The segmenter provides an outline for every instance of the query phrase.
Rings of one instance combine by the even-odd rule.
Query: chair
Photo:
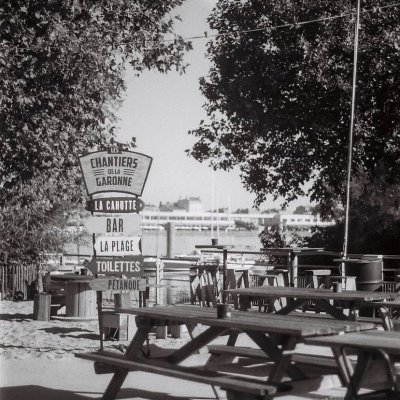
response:
[[[288,280],[287,271],[279,270],[271,270],[267,273],[256,273],[251,276],[252,286],[279,286],[283,287],[288,286],[287,284]],[[286,298],[281,298],[276,300],[272,300],[268,298],[251,301],[253,305],[257,306],[260,312],[263,307],[265,312],[272,312],[275,310],[282,308],[286,306]]]
[[[220,295],[219,282],[219,260],[207,261],[196,264],[190,267],[191,304],[195,304],[198,300],[201,306],[210,306],[210,302],[215,308],[217,303],[217,299]]]
[[[305,287],[317,288],[326,287],[328,279],[332,272],[328,269],[313,269],[311,270],[306,270],[305,273]]]

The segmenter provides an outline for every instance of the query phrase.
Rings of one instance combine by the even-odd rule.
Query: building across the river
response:
[[[160,204],[159,208],[151,207],[143,210],[142,215],[142,229],[156,229],[161,230],[165,229],[167,223],[173,223],[176,229],[187,230],[208,230],[212,229],[233,230],[262,230],[266,227],[274,226],[282,233],[289,236],[295,233],[301,236],[308,236],[311,232],[311,228],[317,226],[328,226],[336,224],[333,220],[326,221],[321,219],[319,215],[314,215],[310,213],[301,214],[289,213],[283,211],[263,213],[237,213],[210,211],[204,211],[201,202],[199,198],[188,198],[179,201],[173,204]]]
[[[313,227],[322,227],[334,225],[336,221],[330,220],[322,220],[319,215],[314,215],[310,212],[296,213],[291,213],[276,210],[269,212],[252,212],[248,210],[239,210],[233,213],[225,209],[210,211],[205,211],[202,202],[198,197],[180,199],[174,203],[160,204],[158,207],[147,205],[144,210],[140,213],[142,217],[141,226],[143,231],[156,230],[162,231],[166,229],[168,223],[173,223],[176,230],[184,230],[201,231],[205,230],[238,231],[252,231],[259,232],[269,227],[274,227],[282,234],[289,238],[294,235],[303,236],[309,236]],[[68,225],[67,230],[83,230],[85,216],[77,214],[76,218],[72,218]]]

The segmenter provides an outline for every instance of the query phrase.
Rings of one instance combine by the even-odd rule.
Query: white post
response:
[[[163,267],[164,265],[161,259],[159,258],[157,258],[156,265],[156,304],[161,304],[161,289],[159,286],[161,283],[163,279]]]
[[[217,197],[216,201],[217,215],[217,237],[219,243],[219,193],[217,188]]]
[[[214,237],[214,168],[212,168],[211,173],[211,239],[215,238]]]
[[[355,24],[354,43],[353,71],[352,91],[351,112],[351,116],[349,133],[348,144],[347,172],[346,196],[345,217],[344,237],[343,250],[343,257],[347,258],[348,247],[349,215],[350,204],[351,178],[352,158],[353,138],[355,107],[356,86],[357,72],[358,46],[359,19],[360,13],[360,0],[357,0],[356,20]],[[343,263],[342,274],[345,274],[345,267]]]

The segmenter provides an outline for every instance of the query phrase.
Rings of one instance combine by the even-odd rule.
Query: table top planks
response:
[[[222,319],[218,319],[216,309],[204,307],[180,306],[159,306],[161,307],[143,308],[124,308],[118,309],[118,312],[132,314],[154,320],[167,320],[177,322],[184,324],[202,324],[206,326],[221,327],[228,329],[244,331],[257,331],[267,333],[282,334],[300,337],[308,337],[312,336],[337,334],[347,332],[354,332],[366,329],[374,329],[375,325],[371,323],[361,323],[353,321],[326,320],[322,325],[321,322],[311,318],[299,317],[295,317],[288,315],[265,314],[249,312],[233,311],[230,318]]]
[[[285,297],[301,299],[316,300],[322,299],[325,300],[350,301],[366,302],[377,301],[381,301],[398,297],[398,294],[394,293],[366,291],[353,291],[351,290],[339,292],[334,292],[330,289],[316,288],[285,287],[271,286],[259,286],[255,287],[232,289],[226,290],[225,293],[253,297],[265,297],[276,298]]]
[[[290,321],[300,321],[300,323],[306,322],[308,324],[321,326],[321,323],[325,324],[328,322],[330,327],[338,329],[342,332],[352,332],[374,329],[378,327],[375,323],[370,321],[364,322],[348,320],[337,320],[331,318],[327,321],[324,319],[322,323],[321,319],[316,319],[314,314],[308,315],[306,314],[302,315],[290,314]],[[265,319],[265,318],[282,319],[287,320],[288,315],[282,314],[275,314],[246,311],[246,313],[251,313],[252,318],[256,318]],[[179,306],[184,308],[186,312],[195,312],[199,310],[210,313],[211,315],[216,313],[215,308],[200,308],[197,306],[189,305]],[[243,311],[230,310],[232,318],[237,318],[243,315],[249,315],[247,314],[243,314]]]
[[[321,345],[334,347],[335,346],[339,346],[369,349],[370,350],[379,349],[387,352],[391,354],[400,354],[400,332],[396,331],[367,331],[363,332],[349,333],[345,335],[328,336],[306,339],[306,343],[313,345]]]

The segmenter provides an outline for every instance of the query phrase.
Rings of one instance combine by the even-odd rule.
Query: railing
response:
[[[336,273],[340,274],[340,263],[332,260],[339,258],[341,254],[315,249],[268,249],[263,252],[232,250],[227,251],[228,263],[245,264],[251,265],[253,270],[258,268],[266,271],[279,269],[287,269],[290,279],[290,284],[303,286],[305,281],[304,273],[306,269],[322,269],[328,267]],[[150,289],[150,302],[157,303],[181,303],[190,301],[190,266],[197,263],[197,259],[193,257],[175,258],[154,258],[146,265],[145,274],[151,284],[160,286]],[[1,266],[1,289],[2,299],[9,298],[13,299],[18,295],[24,299],[30,298],[30,292],[37,276],[37,265],[18,265],[14,264],[6,265]],[[400,274],[400,255],[385,255],[381,256],[383,262],[382,291],[394,292],[399,289],[398,278]],[[90,259],[92,255],[80,254],[68,254],[63,256],[64,263],[63,267],[69,269],[65,261],[75,258],[77,263],[71,263],[71,268],[78,266],[81,259]],[[201,251],[203,257],[216,257],[222,259],[222,250],[214,249]],[[256,279],[250,272],[250,284],[256,284]],[[350,258],[365,257],[366,255],[354,254]],[[321,263],[321,258],[325,258],[325,262]],[[367,255],[374,258],[378,255]]]

